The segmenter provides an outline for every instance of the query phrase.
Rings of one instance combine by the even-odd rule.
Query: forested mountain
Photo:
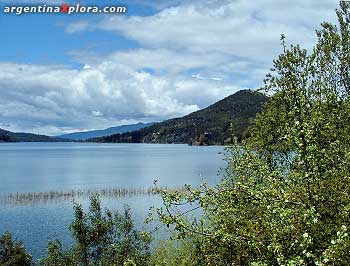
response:
[[[63,142],[70,141],[72,140],[62,138],[52,137],[47,136],[28,133],[16,133],[1,129],[0,130],[0,142]]]
[[[239,139],[243,139],[248,127],[254,117],[261,109],[263,103],[267,101],[268,97],[260,93],[249,90],[242,90],[221,100],[206,108],[180,118],[170,119],[140,130],[121,134],[115,134],[104,137],[90,139],[89,141],[98,142],[116,142],[139,143],[185,143],[193,145],[204,145],[223,144],[231,139],[232,134]]]
[[[120,126],[112,127],[102,130],[95,130],[91,131],[79,132],[71,133],[58,136],[58,137],[71,139],[76,140],[85,140],[91,138],[101,137],[110,135],[120,133],[120,134],[137,130],[153,125],[155,123],[142,123],[140,122],[136,124],[124,125]]]

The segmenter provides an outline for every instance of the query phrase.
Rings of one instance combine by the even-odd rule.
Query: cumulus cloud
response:
[[[134,40],[147,47],[156,48],[164,48],[197,52],[210,52],[225,53],[241,57],[267,62],[271,62],[271,58],[279,52],[279,38],[282,33],[286,34],[289,39],[310,47],[314,39],[313,30],[324,20],[334,21],[334,10],[337,6],[336,1],[319,1],[313,2],[300,0],[290,1],[269,0],[265,1],[247,1],[243,0],[231,1],[208,0],[206,1],[196,1],[178,6],[166,8],[153,16],[144,17],[136,16],[129,17],[121,16],[108,17],[99,23],[90,26],[98,29],[114,31]]]
[[[169,117],[180,116],[199,109],[197,104],[187,104],[182,101],[178,100],[175,85],[164,78],[156,77],[148,73],[135,71],[123,65],[111,62],[104,62],[86,71],[66,68],[58,66],[21,65],[0,63],[0,86],[1,90],[0,107],[0,123],[6,123],[13,120],[25,130],[30,129],[30,123],[34,121],[40,123],[43,127],[53,125],[64,128],[84,128],[109,126],[125,120],[161,120]]]
[[[82,51],[71,52],[79,61],[98,62],[106,59],[120,62],[134,68],[152,68],[156,73],[176,76],[180,74],[189,75],[197,79],[204,77],[212,77],[224,80],[237,88],[248,87],[252,88],[259,87],[272,64],[272,60],[281,52],[280,41],[280,34],[285,34],[289,43],[296,42],[307,48],[311,48],[315,40],[315,30],[323,20],[335,21],[335,9],[338,3],[332,0],[317,2],[309,2],[301,0],[291,1],[268,0],[259,2],[240,0],[233,1],[225,0],[203,0],[199,1],[178,1],[179,5],[173,6],[169,5],[171,1],[167,1],[168,7],[151,16],[109,16],[88,26],[88,30],[97,30],[110,31],[138,42],[142,48],[112,53],[102,59],[98,56]]]

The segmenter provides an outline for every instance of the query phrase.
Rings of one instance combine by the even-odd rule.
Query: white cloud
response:
[[[0,63],[0,123],[4,124],[10,121],[16,121],[18,128],[31,131],[30,127],[36,123],[44,128],[55,126],[59,128],[68,128],[73,127],[80,128],[103,127],[118,124],[123,120],[139,120],[156,121],[170,117],[181,116],[199,109],[198,105],[182,101],[176,91],[175,84],[162,77],[157,77],[145,72],[138,72],[118,63],[104,62],[86,71],[52,66],[8,64]]]
[[[209,80],[220,81],[224,80],[222,78],[214,77],[204,77],[198,74],[195,74],[191,76],[194,77],[192,78],[203,80]]]
[[[313,30],[324,20],[334,20],[334,10],[337,6],[337,1],[310,2],[302,0],[290,1],[271,0],[263,1],[251,1],[240,0],[236,1],[199,1],[165,9],[153,16],[145,17],[134,16],[130,17],[120,16],[107,17],[99,23],[90,26],[93,28],[114,31],[139,42],[143,46],[150,48],[163,48],[196,52],[210,52],[223,53],[270,63],[273,57],[277,55],[280,50],[279,45],[279,38],[282,33],[286,34],[289,40],[296,41],[310,47],[314,38]]]
[[[83,69],[83,70],[87,70],[93,68],[88,64],[84,64]]]
[[[86,21],[76,21],[71,23],[66,27],[65,28],[65,32],[70,34],[86,30],[89,28],[89,23]]]
[[[232,87],[239,88],[248,87],[253,88],[261,86],[264,77],[272,65],[272,60],[281,52],[280,37],[282,33],[286,35],[288,43],[298,43],[307,48],[311,48],[316,38],[314,31],[323,20],[335,21],[335,9],[339,3],[333,0],[313,2],[301,0],[291,1],[269,0],[264,1],[226,0],[202,0],[200,1],[179,1],[177,6],[171,6],[171,1],[167,1],[168,7],[151,16],[109,16],[88,26],[88,30],[98,30],[111,31],[138,42],[142,48],[115,52],[103,57],[82,51],[72,52],[78,61],[95,63],[104,60],[110,60],[124,64],[134,69],[151,68],[159,75],[163,75],[173,81],[181,75],[207,81],[212,86],[211,81],[223,80]]]
[[[96,117],[100,117],[104,115],[102,112],[98,111],[92,111],[92,115]]]

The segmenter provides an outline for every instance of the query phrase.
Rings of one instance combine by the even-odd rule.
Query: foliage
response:
[[[181,241],[175,241],[169,240],[165,241],[161,241],[158,243],[156,248],[152,254],[150,262],[150,266],[175,266],[182,265],[186,266],[188,265],[192,265],[192,257],[195,256],[196,250],[196,242],[192,239],[188,239]]]
[[[202,110],[190,114],[181,118],[170,119],[143,129],[137,131],[120,134],[116,134],[100,138],[90,139],[96,142],[132,142],[137,143],[141,142],[152,143],[185,143],[197,145],[218,144],[222,144],[232,136],[232,133],[241,140],[244,137],[247,129],[255,115],[260,111],[262,104],[268,99],[263,94],[247,90],[242,90]]]
[[[18,241],[14,241],[10,233],[6,232],[0,238],[0,265],[5,266],[28,266],[32,265],[32,260],[31,255],[27,254],[23,245],[22,242]]]
[[[160,189],[156,190],[163,198],[164,206],[156,210],[161,221],[168,226],[173,225],[179,239],[197,238],[199,251],[192,258],[192,265],[350,265],[350,241],[347,231],[350,225],[350,178],[349,174],[350,164],[350,105],[350,3],[343,1],[337,11],[338,24],[323,23],[321,29],[316,32],[318,40],[313,50],[309,53],[298,45],[285,46],[285,36],[281,37],[283,52],[274,62],[274,67],[265,79],[264,90],[272,96],[250,130],[249,138],[240,145],[235,144],[229,150],[228,165],[226,178],[218,186],[211,188],[203,184],[198,190],[186,185],[187,192],[170,193]],[[190,210],[202,210],[202,217],[188,221],[185,217]]]
[[[103,211],[98,196],[91,197],[90,209],[88,213],[84,212],[81,205],[76,204],[74,208],[75,212],[75,218],[71,225],[71,230],[75,243],[69,250],[63,250],[62,245],[59,241],[50,242],[48,248],[48,256],[41,261],[41,265],[49,266],[51,265],[60,266],[79,265],[86,266],[99,265],[103,266],[138,265],[147,265],[149,259],[150,253],[149,249],[150,237],[147,233],[135,230],[131,216],[130,209],[126,207],[123,213],[113,213],[109,210]]]

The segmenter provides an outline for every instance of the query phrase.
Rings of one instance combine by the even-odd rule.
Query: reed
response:
[[[95,195],[99,195],[102,197],[108,197],[113,198],[135,196],[142,195],[149,196],[154,195],[154,188],[109,188],[107,189],[96,189],[78,190],[60,191],[38,192],[25,192],[9,193],[0,195],[0,204],[22,204],[41,203],[50,202],[69,201],[80,198],[87,198]],[[181,188],[169,188],[165,187],[161,190],[174,191],[181,191],[185,189]]]

